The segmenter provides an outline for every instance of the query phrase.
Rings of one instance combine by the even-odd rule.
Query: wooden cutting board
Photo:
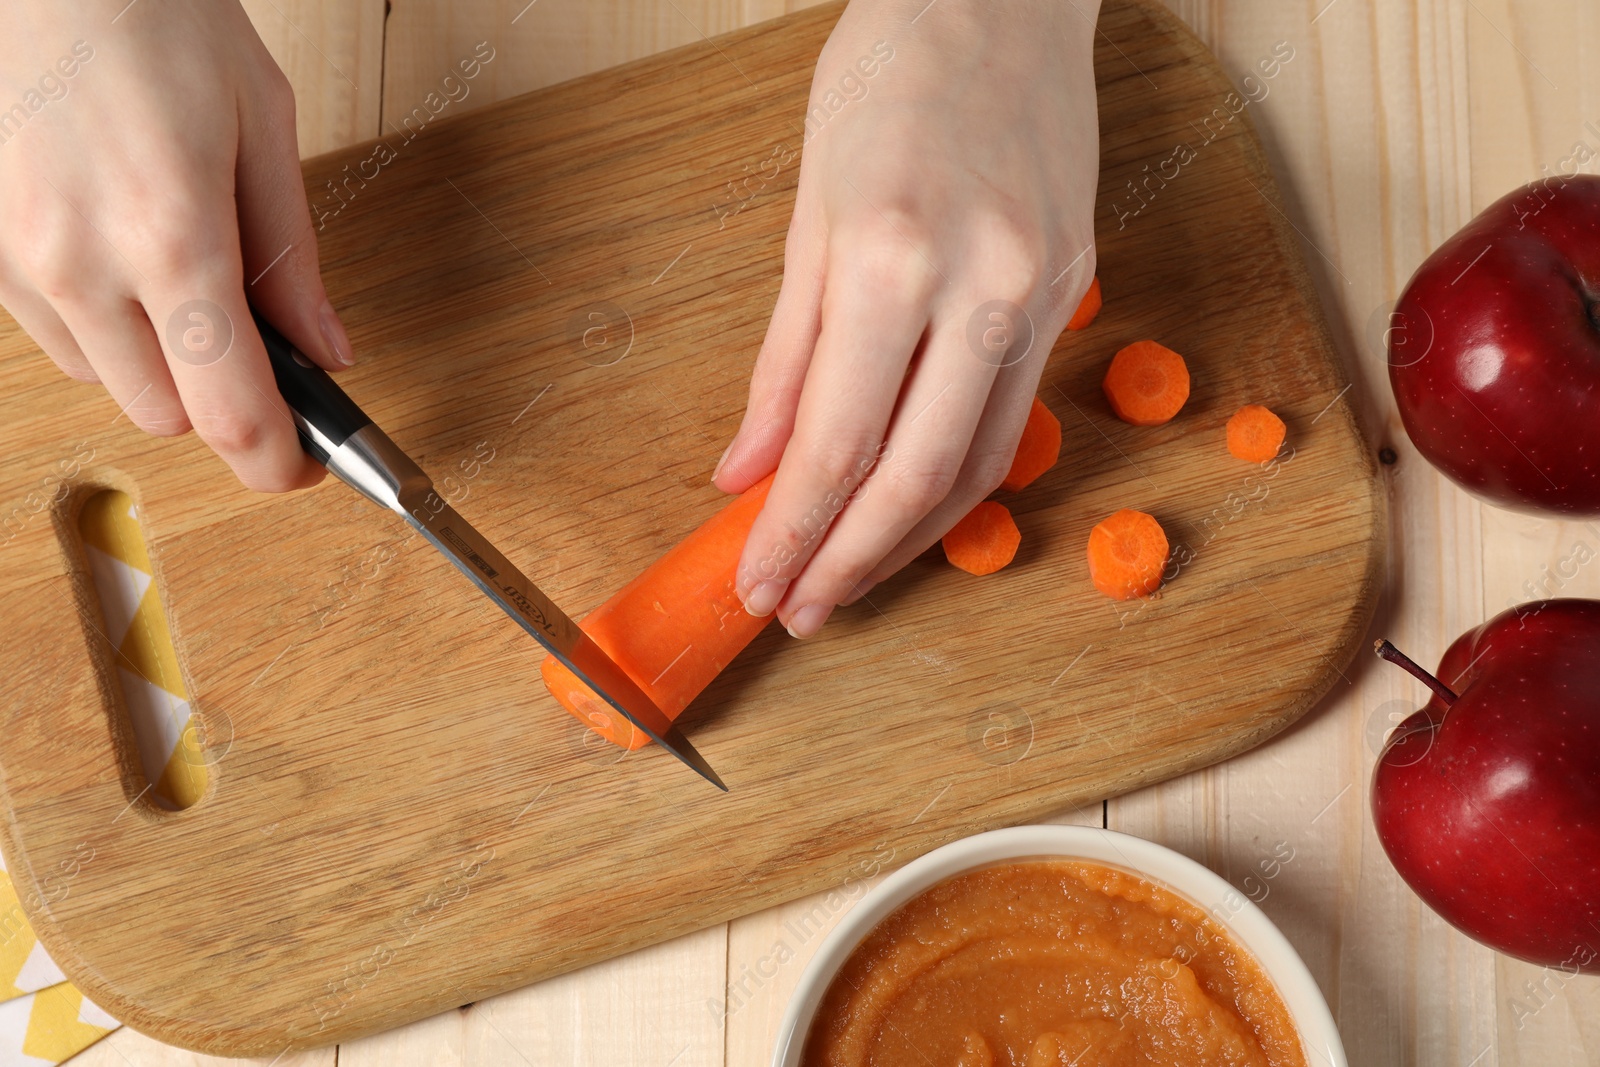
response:
[[[1064,425],[1064,462],[1009,503],[1024,535],[1013,567],[977,580],[928,555],[803,644],[770,627],[689,712],[688,733],[733,789],[723,796],[656,749],[617,759],[542,691],[536,646],[403,525],[335,482],[286,498],[248,494],[195,439],[155,440],[137,433],[100,389],[64,380],[8,320],[0,334],[0,389],[11,403],[2,442],[4,677],[10,690],[0,748],[0,844],[43,944],[88,996],[131,1025],[177,1045],[237,1056],[333,1042],[407,1021],[896,865],[943,842],[1183,773],[1261,743],[1340,681],[1375,606],[1386,509],[1321,312],[1242,98],[1194,36],[1149,0],[1107,0],[1097,53],[1103,161],[1098,227],[1105,309],[1093,327],[1058,344],[1041,392]],[[772,165],[797,146],[813,61],[840,8],[808,11],[430,125],[325,217],[321,248],[329,287],[364,360],[340,381],[437,480],[453,474],[459,508],[570,611],[593,607],[721,504],[707,476],[741,415],[749,372],[776,292],[798,164]],[[144,790],[75,524],[75,508],[98,486],[123,487],[136,497],[192,702],[213,743],[210,791],[186,812],[156,810]],[[1143,607],[1114,606],[1090,588],[1083,549],[1091,524],[1123,505],[1154,512],[1188,560],[1175,581]],[[1148,336],[1187,355],[1195,391],[1173,424],[1137,430],[1112,418],[1097,385],[1113,350]],[[1287,419],[1293,456],[1261,470],[1226,455],[1222,424],[1244,402],[1266,402]],[[305,165],[312,201],[334,207],[328,184],[374,152],[368,144]],[[50,503],[57,460],[88,455],[63,502]],[[1193,153],[1172,177],[1176,145]]]

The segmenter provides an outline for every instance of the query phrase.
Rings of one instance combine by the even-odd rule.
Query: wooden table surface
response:
[[[1600,160],[1600,0],[1166,0],[1208,43],[1237,81],[1284,41],[1295,55],[1250,111],[1276,168],[1285,203],[1354,379],[1340,401],[1358,406],[1378,447],[1393,447],[1390,576],[1374,628],[1431,666],[1452,638],[1512,603],[1548,594],[1600,597],[1600,565],[1560,566],[1597,557],[1600,525],[1519,517],[1473,501],[1426,466],[1403,435],[1386,382],[1380,338],[1389,305],[1421,259],[1476,212],[1511,188],[1561,164],[1581,145]],[[1355,1067],[1571,1067],[1600,1064],[1600,978],[1574,980],[1499,956],[1459,935],[1421,905],[1393,872],[1373,833],[1366,800],[1369,775],[1384,731],[1420,701],[1414,682],[1362,655],[1328,698],[1292,730],[1247,755],[1170,783],[1056,817],[1130,832],[1171,846],[1205,863],[1261,904],[1305,958],[1333,1008]],[[828,926],[839,917],[817,898],[773,909],[366,1040],[277,1060],[282,1067],[565,1064],[610,1067],[756,1067],[765,1063],[788,994],[821,937],[787,921],[808,912]],[[381,133],[422,102],[456,62],[487,40],[496,54],[452,113],[773,16],[798,5],[776,0],[245,0],[257,28],[297,89],[300,145],[307,157]],[[124,1028],[73,1061],[91,1067],[233,1063],[163,1046]]]

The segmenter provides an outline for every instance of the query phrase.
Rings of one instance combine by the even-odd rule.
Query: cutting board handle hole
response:
[[[102,629],[96,644],[104,656],[108,674],[114,675],[127,728],[116,732],[125,740],[130,737],[136,753],[128,753],[123,765],[135,768],[142,779],[135,788],[142,796],[146,791],[154,807],[180,811],[196,802],[205,792],[219,749],[224,752],[232,731],[220,731],[213,715],[197,715],[192,709],[133,498],[118,488],[93,491],[82,503],[77,522],[90,579],[101,607]],[[228,739],[209,735],[228,732]]]

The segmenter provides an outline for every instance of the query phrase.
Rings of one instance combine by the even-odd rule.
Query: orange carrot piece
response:
[[[745,542],[773,482],[770,475],[731,502],[580,622],[580,628],[613,658],[671,720],[675,720],[774,616],[754,617],[745,611],[735,591],[736,570]],[[604,738],[634,750],[648,743],[650,738],[615,711],[553,657],[546,657],[540,670],[547,688],[562,706]]]
[[[1002,489],[1014,492],[1026,487],[1054,465],[1059,457],[1062,439],[1061,423],[1037,396],[1033,400],[1031,408],[1009,471],[1001,485]]]
[[[1152,516],[1135,510],[1121,509],[1092,528],[1088,541],[1088,561],[1091,578],[1096,588],[1109,597],[1125,600],[1151,595],[1161,585],[1163,572],[1168,561],[1169,545],[1162,527]]]
[[[1001,569],[1012,561],[1020,542],[1020,532],[1007,508],[997,502],[986,501],[979,504],[943,536],[942,543],[948,560],[957,567],[974,575],[988,575]]]
[[[1114,357],[1103,381],[1103,390],[1113,410],[1120,419],[1133,425],[1150,426],[1163,424],[1175,416],[1186,401],[1190,392],[1190,380],[1186,365],[1181,355],[1153,341],[1136,341],[1122,349]]]
[[[1101,286],[1097,274],[1093,279],[1089,288],[1067,324],[1067,329],[1076,331],[1084,329],[1092,323],[1103,305]]]
[[[1277,455],[1286,437],[1286,424],[1275,414],[1264,406],[1251,404],[1241,407],[1229,420],[1226,428],[1227,450],[1236,458],[1251,462],[1262,463],[1272,459]]]

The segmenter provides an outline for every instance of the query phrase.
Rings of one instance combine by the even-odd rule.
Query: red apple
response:
[[[1436,679],[1382,641],[1378,653],[1410,670],[1436,689],[1431,700],[1394,730],[1379,758],[1373,777],[1372,804],[1379,839],[1397,870],[1422,900],[1458,929],[1503,953],[1569,972],[1600,973],[1600,601],[1559,599],[1533,602],[1507,611],[1457,639],[1443,656]]]
[[[1491,502],[1521,510],[1544,510],[1579,516],[1600,515],[1600,176],[1555,176],[1519,189],[1491,205],[1429,256],[1412,277],[1390,317],[1387,339],[1391,383],[1406,432],[1423,456],[1459,485]]]

